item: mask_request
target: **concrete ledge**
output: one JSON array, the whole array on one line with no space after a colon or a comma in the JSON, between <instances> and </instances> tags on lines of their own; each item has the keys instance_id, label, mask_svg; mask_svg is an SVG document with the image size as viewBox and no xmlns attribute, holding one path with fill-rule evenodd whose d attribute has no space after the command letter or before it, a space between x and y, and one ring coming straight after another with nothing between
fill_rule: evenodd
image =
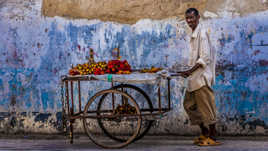
<instances>
[{"instance_id":1,"label":"concrete ledge","mask_svg":"<svg viewBox=\"0 0 268 151\"><path fill-rule=\"evenodd\" d=\"M50 113L46 113L32 112L28 113L26 112L16 113L0 112L0 134L6 134L7 136L18 135L24 135L47 134L51 135L60 134L65 131L62 122L62 112ZM268 136L268 125L263 121L259 119L254 119L254 121L248 121L242 116L238 118L226 117L227 118L224 123L219 121L217 125L219 135L224 136ZM165 119L161 119L154 123L148 134L153 135L165 135L188 136L195 135L199 134L199 129L195 126L190 126L189 122L185 122L180 120L174 123L170 123L170 122ZM74 125L75 126L74 133L77 134L84 132L83 125L81 121L77 121ZM167 122L169 126L173 126L171 128L167 128ZM233 125L227 125L231 123Z\"/></svg>"}]
</instances>

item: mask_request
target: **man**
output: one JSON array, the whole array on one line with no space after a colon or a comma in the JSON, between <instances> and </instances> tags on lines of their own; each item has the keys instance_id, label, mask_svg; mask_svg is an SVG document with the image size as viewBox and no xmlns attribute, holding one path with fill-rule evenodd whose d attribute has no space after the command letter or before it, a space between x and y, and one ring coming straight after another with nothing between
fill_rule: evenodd
<instances>
[{"instance_id":1,"label":"man","mask_svg":"<svg viewBox=\"0 0 268 151\"><path fill-rule=\"evenodd\" d=\"M180 73L183 77L188 77L188 86L185 97L184 103L184 107L190 119L192 125L199 125L202 134L194 140L194 144L201 146L219 145L220 143L216 141L216 108L214 94L212 87L214 83L215 79L215 54L210 43L208 33L202 26L199 22L200 16L198 10L194 8L189 8L185 13L186 22L191 29L192 33L190 39L190 50L189 65L193 67L189 70Z\"/></svg>"}]
</instances>

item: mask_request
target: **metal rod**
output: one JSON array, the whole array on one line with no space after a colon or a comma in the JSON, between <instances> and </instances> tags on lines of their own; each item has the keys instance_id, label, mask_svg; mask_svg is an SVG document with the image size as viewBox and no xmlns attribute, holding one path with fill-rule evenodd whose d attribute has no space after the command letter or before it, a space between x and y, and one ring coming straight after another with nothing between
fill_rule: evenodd
<instances>
[{"instance_id":1,"label":"metal rod","mask_svg":"<svg viewBox=\"0 0 268 151\"><path fill-rule=\"evenodd\" d=\"M109 109L111 110L106 110L96 111L98 110L94 111L87 111L87 113L113 113L113 110ZM146 111L150 112L159 111L159 109L140 109L141 112L146 112ZM165 111L169 111L169 109L167 108L163 108L160 110ZM77 113L73 115L77 115L80 113ZM80 112L81 114L84 112Z\"/></svg>"},{"instance_id":2,"label":"metal rod","mask_svg":"<svg viewBox=\"0 0 268 151\"><path fill-rule=\"evenodd\" d=\"M114 104L115 100L115 97L113 92L112 95L112 108L114 111L115 107L115 102ZM112 81L111 84L112 89L114 85Z\"/></svg>"},{"instance_id":3,"label":"metal rod","mask_svg":"<svg viewBox=\"0 0 268 151\"><path fill-rule=\"evenodd\" d=\"M64 97L65 97L64 94L64 83L65 82L61 81L61 95L62 109L62 126L64 131L65 131L67 127L66 124L66 103Z\"/></svg>"},{"instance_id":4,"label":"metal rod","mask_svg":"<svg viewBox=\"0 0 268 151\"><path fill-rule=\"evenodd\" d=\"M127 114L111 115L91 115L93 116L89 115L85 116L81 115L80 116L76 116L76 118L94 118L92 119L99 118L111 118L111 119L119 117L129 117L144 116L150 116L161 115L167 112L163 112L159 113L159 112L157 113L150 113L138 115L139 114Z\"/></svg>"},{"instance_id":5,"label":"metal rod","mask_svg":"<svg viewBox=\"0 0 268 151\"><path fill-rule=\"evenodd\" d=\"M66 93L65 91L67 104L68 116L70 115L70 111L69 100L69 94L68 81L65 81Z\"/></svg>"},{"instance_id":6,"label":"metal rod","mask_svg":"<svg viewBox=\"0 0 268 151\"><path fill-rule=\"evenodd\" d=\"M73 144L73 123L75 119L71 118L73 117L73 106L71 109L70 123L70 144Z\"/></svg>"},{"instance_id":7,"label":"metal rod","mask_svg":"<svg viewBox=\"0 0 268 151\"><path fill-rule=\"evenodd\" d=\"M159 107L159 111L160 113L162 109L161 108L161 95L160 84L158 84L158 101Z\"/></svg>"},{"instance_id":8,"label":"metal rod","mask_svg":"<svg viewBox=\"0 0 268 151\"><path fill-rule=\"evenodd\" d=\"M121 101L122 105L124 105L128 102L126 101L125 100L123 94L121 97L122 100ZM124 91L123 86L122 85L121 90L123 93Z\"/></svg>"},{"instance_id":9,"label":"metal rod","mask_svg":"<svg viewBox=\"0 0 268 151\"><path fill-rule=\"evenodd\" d=\"M170 92L170 78L167 78L168 82L168 109L172 108L171 107L171 103Z\"/></svg>"},{"instance_id":10,"label":"metal rod","mask_svg":"<svg viewBox=\"0 0 268 151\"><path fill-rule=\"evenodd\" d=\"M73 87L73 81L71 81L71 101L72 105L71 110L73 114L74 112L74 100Z\"/></svg>"},{"instance_id":11,"label":"metal rod","mask_svg":"<svg viewBox=\"0 0 268 151\"><path fill-rule=\"evenodd\" d=\"M125 114L119 115L97 115L97 116L94 114L95 115L82 116L83 112L79 112L81 113L77 113L73 114L70 118L69 116L69 120L72 120L81 118L85 117L92 118L102 118L100 117L109 118L113 118L123 116L139 116L136 114L131 114L123 115ZM142 113L141 116L147 116L160 115L169 111L171 111L167 108L162 108L162 112L159 112L159 110L158 109L154 109L154 111L158 111L158 112L154 113ZM97 112L100 113L112 113L113 110L104 110L100 111L89 111L86 113L97 113ZM151 109L143 109L140 111L151 111Z\"/></svg>"},{"instance_id":12,"label":"metal rod","mask_svg":"<svg viewBox=\"0 0 268 151\"><path fill-rule=\"evenodd\" d=\"M73 81L71 81L71 102L72 100L71 109L71 113L70 117L72 117L74 113L74 99L73 95L74 97L73 92ZM74 119L70 120L70 143L73 144L73 127Z\"/></svg>"},{"instance_id":13,"label":"metal rod","mask_svg":"<svg viewBox=\"0 0 268 151\"><path fill-rule=\"evenodd\" d=\"M82 109L81 106L81 92L80 85L80 81L78 81L78 90L79 104L79 111L80 113Z\"/></svg>"}]
</instances>

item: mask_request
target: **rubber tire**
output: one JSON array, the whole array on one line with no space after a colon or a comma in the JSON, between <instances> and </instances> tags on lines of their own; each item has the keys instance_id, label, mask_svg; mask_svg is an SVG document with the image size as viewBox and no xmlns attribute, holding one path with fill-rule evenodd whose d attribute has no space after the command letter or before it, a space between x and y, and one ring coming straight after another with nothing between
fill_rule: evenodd
<instances>
[{"instance_id":1,"label":"rubber tire","mask_svg":"<svg viewBox=\"0 0 268 151\"><path fill-rule=\"evenodd\" d=\"M119 89L123 87L124 88L128 88L133 89L138 92L141 93L146 100L148 104L149 108L150 110L151 108L151 114L153 111L153 105L148 95L140 88L133 85L127 84L122 84L115 86L110 89ZM125 140L118 138L115 137L108 132L103 125L100 118L99 120L98 118L98 121L99 125L105 134L112 139L120 142L125 142ZM140 131L139 135L136 137L134 141L136 141L142 138L147 134L150 129L154 121L152 120L150 120L147 126L143 132ZM106 96L107 95L103 95L100 100L98 104L98 106L97 110L100 110L101 106L103 101Z\"/></svg>"},{"instance_id":2,"label":"rubber tire","mask_svg":"<svg viewBox=\"0 0 268 151\"><path fill-rule=\"evenodd\" d=\"M83 123L84 129L86 133L93 142L94 143L99 146L110 149L122 148L133 142L134 140L138 135L141 128L141 121L142 123L141 113L138 105L132 97L126 93L125 93L121 91L110 89L106 90L103 90L97 93L93 96L90 99L87 103L84 109L83 116ZM102 143L101 143L94 139L94 138L90 132L87 127L86 120L87 111L90 106L95 100L98 96L105 95L109 94L110 93L120 94L123 96L129 99L128 100L129 102L130 100L133 104L136 110L138 117L138 122L137 127L134 133L129 139L124 142L114 145L109 145Z\"/></svg>"}]
</instances>

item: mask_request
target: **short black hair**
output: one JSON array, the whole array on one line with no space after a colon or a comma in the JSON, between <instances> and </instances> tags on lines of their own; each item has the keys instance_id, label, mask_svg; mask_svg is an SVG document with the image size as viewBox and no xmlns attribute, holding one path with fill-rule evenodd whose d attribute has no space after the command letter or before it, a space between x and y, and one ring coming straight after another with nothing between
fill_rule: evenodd
<instances>
[{"instance_id":1,"label":"short black hair","mask_svg":"<svg viewBox=\"0 0 268 151\"><path fill-rule=\"evenodd\" d=\"M188 8L185 13L186 14L188 14L194 12L194 13L197 17L199 15L199 11L195 8Z\"/></svg>"}]
</instances>

